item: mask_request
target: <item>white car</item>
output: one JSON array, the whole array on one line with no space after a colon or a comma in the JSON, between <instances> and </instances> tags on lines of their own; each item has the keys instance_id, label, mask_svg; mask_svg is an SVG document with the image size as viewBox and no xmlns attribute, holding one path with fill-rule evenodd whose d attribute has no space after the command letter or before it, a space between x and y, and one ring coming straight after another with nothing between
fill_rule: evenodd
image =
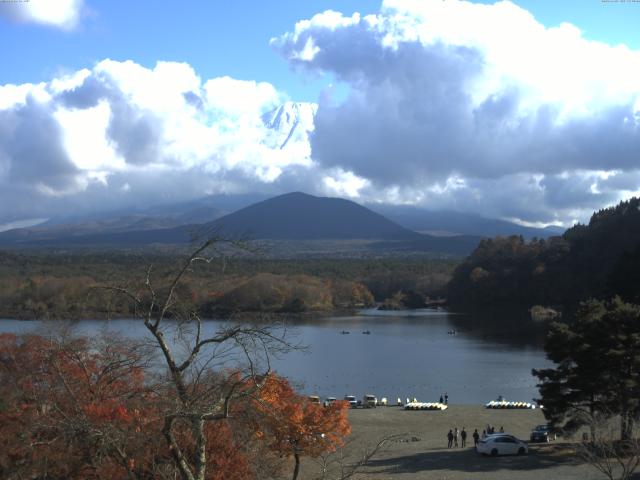
<instances>
[{"instance_id":1,"label":"white car","mask_svg":"<svg viewBox=\"0 0 640 480\"><path fill-rule=\"evenodd\" d=\"M522 455L528 453L528 447L526 443L511 435L505 434L492 434L480 440L476 448L477 452L486 455L496 456L499 455Z\"/></svg>"},{"instance_id":2,"label":"white car","mask_svg":"<svg viewBox=\"0 0 640 480\"><path fill-rule=\"evenodd\" d=\"M344 400L349 402L351 408L357 408L358 404L358 402L355 396L351 395L345 395Z\"/></svg>"},{"instance_id":3,"label":"white car","mask_svg":"<svg viewBox=\"0 0 640 480\"><path fill-rule=\"evenodd\" d=\"M337 401L336 397L327 397L324 403L324 407L328 407L332 405Z\"/></svg>"},{"instance_id":4,"label":"white car","mask_svg":"<svg viewBox=\"0 0 640 480\"><path fill-rule=\"evenodd\" d=\"M378 404L378 400L377 399L374 395L370 394L365 394L362 401L362 404L364 408L376 408Z\"/></svg>"}]
</instances>

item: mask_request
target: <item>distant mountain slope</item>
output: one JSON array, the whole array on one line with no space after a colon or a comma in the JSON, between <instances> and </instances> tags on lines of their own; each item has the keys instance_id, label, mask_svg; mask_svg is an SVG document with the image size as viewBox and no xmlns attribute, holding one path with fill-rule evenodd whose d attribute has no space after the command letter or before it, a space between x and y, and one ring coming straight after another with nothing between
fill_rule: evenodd
<instances>
[{"instance_id":1,"label":"distant mountain slope","mask_svg":"<svg viewBox=\"0 0 640 480\"><path fill-rule=\"evenodd\" d=\"M252 205L218 219L210 226L230 235L243 235L251 238L301 240L336 239L413 240L421 238L420 234L404 228L382 216L354 202L338 198L317 197L297 192L278 196Z\"/></svg>"},{"instance_id":2,"label":"distant mountain slope","mask_svg":"<svg viewBox=\"0 0 640 480\"><path fill-rule=\"evenodd\" d=\"M350 255L426 254L464 255L471 252L482 238L474 236L435 237L418 233L400 226L381 215L351 201L338 198L317 197L302 193L290 193L255 203L211 222L201 223L199 219L215 214L216 210L202 205L191 205L186 209L167 209L168 216L134 215L82 222L74 225L55 225L17 230L0 233L0 245L23 247L98 247L102 248L143 247L147 245L184 245L189 243L194 235L215 232L224 236L277 242L271 246L279 256L286 255L296 241L298 249L305 242L316 242L315 245L306 245L314 250L323 242L332 248L326 253L348 251ZM174 225L179 220L190 221L187 225Z\"/></svg>"},{"instance_id":3,"label":"distant mountain slope","mask_svg":"<svg viewBox=\"0 0 640 480\"><path fill-rule=\"evenodd\" d=\"M252 203L264 199L265 195L236 195L231 197L224 195L214 195L190 201L131 210L118 210L88 214L71 215L53 218L36 226L9 230L0 233L0 244L63 244L67 241L80 244L90 243L102 235L114 241L124 232L139 232L166 229L187 225L208 223L222 216ZM142 240L144 236L141 232L133 236Z\"/></svg>"},{"instance_id":4,"label":"distant mountain slope","mask_svg":"<svg viewBox=\"0 0 640 480\"><path fill-rule=\"evenodd\" d=\"M448 234L465 235L476 235L490 237L498 236L521 235L527 239L536 238L547 238L554 235L561 235L565 230L560 227L533 228L498 219L490 219L474 214L451 211L432 211L413 206L374 204L366 204L367 207L383 215L402 226L415 231L444 235Z\"/></svg>"},{"instance_id":5,"label":"distant mountain slope","mask_svg":"<svg viewBox=\"0 0 640 480\"><path fill-rule=\"evenodd\" d=\"M128 225L131 218L160 219L163 225L176 226L191 223L204 223L208 222L258 201L263 200L269 196L262 194L239 194L235 195L210 195L192 200L166 204L160 204L144 208L133 208L112 210L89 213L77 213L61 216L53 217L46 222L36 226L41 228L60 225L71 226L80 226L86 223L99 222Z\"/></svg>"}]
</instances>

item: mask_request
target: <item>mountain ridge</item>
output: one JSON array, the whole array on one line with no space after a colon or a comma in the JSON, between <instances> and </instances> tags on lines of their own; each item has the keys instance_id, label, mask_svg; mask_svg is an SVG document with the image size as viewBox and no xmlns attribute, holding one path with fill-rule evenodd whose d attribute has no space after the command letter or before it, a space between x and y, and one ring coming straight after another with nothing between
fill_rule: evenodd
<instances>
[{"instance_id":1,"label":"mountain ridge","mask_svg":"<svg viewBox=\"0 0 640 480\"><path fill-rule=\"evenodd\" d=\"M383 215L404 227L419 232L440 232L444 235L477 235L489 237L501 236L522 235L525 239L540 238L546 238L562 234L566 229L552 226L543 228L530 227L499 219L482 217L481 215L469 213L443 210L435 211L414 206L402 205L372 204L365 204L368 208Z\"/></svg>"},{"instance_id":2,"label":"mountain ridge","mask_svg":"<svg viewBox=\"0 0 640 480\"><path fill-rule=\"evenodd\" d=\"M78 231L65 231L64 227L52 228L30 229L0 233L0 245L18 247L39 247L50 246L65 247L82 246L121 247L153 245L187 245L192 241L194 234L215 232L224 237L295 242L324 241L342 242L343 247L349 242L365 240L361 248L373 252L421 252L462 255L470 252L480 240L480 237L466 236L449 237L444 239L418 233L403 227L375 212L350 200L328 197L317 197L299 192L293 192L260 201L211 222L145 230L125 229L112 229L106 232ZM139 219L133 226L141 224Z\"/></svg>"},{"instance_id":3,"label":"mountain ridge","mask_svg":"<svg viewBox=\"0 0 640 480\"><path fill-rule=\"evenodd\" d=\"M404 228L387 219L382 215L374 212L354 202L340 198L326 197L317 197L300 192L290 192L254 204L220 218L208 225L226 234L247 234L256 238L269 239L297 239L302 240L327 239L416 240L421 234Z\"/></svg>"}]
</instances>

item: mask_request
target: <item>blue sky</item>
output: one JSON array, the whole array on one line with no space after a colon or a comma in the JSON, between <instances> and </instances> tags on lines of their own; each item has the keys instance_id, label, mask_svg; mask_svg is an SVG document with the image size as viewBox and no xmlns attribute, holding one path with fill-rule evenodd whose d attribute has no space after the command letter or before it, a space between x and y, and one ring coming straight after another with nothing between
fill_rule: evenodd
<instances>
[{"instance_id":1,"label":"blue sky","mask_svg":"<svg viewBox=\"0 0 640 480\"><path fill-rule=\"evenodd\" d=\"M61 72L89 67L102 59L131 60L151 68L158 60L188 62L202 76L208 78L225 75L235 78L270 82L297 101L316 101L320 90L331 82L331 78L318 78L292 71L287 61L270 48L269 39L291 30L297 21L308 18L329 8L349 15L355 11L365 14L378 12L379 1L260 1L256 0L212 1L195 0L190 2L149 0L123 1L87 0L85 11L78 27L69 32L45 25L4 22L0 24L2 43L9 47L0 49L0 64L6 66L0 72L0 83L18 83L45 81ZM640 48L640 4L594 0L516 0L516 4L528 10L545 26L558 25L562 22L570 22L582 29L587 38L612 44L623 43L632 48ZM479 3L495 3L488 0Z\"/></svg>"},{"instance_id":2,"label":"blue sky","mask_svg":"<svg viewBox=\"0 0 640 480\"><path fill-rule=\"evenodd\" d=\"M318 91L326 82L315 81L291 72L287 62L270 48L268 40L291 29L296 22L328 9L352 13L354 1L293 1L271 2L238 0L230 2L197 0L188 2L170 1L89 1L85 4L88 8L78 28L68 31L37 24L2 23L2 41L12 47L0 49L0 63L12 67L3 69L0 75L2 83L21 83L47 80L61 71L88 67L105 58L120 60L130 59L147 66L152 66L159 60L186 62L193 66L204 78L226 75L236 78L270 82L289 93L293 99L307 101L316 100ZM376 12L380 2L358 2L358 8L365 12Z\"/></svg>"},{"instance_id":3,"label":"blue sky","mask_svg":"<svg viewBox=\"0 0 640 480\"><path fill-rule=\"evenodd\" d=\"M319 195L348 197L360 202L403 203L427 208L463 211L535 225L562 224L588 220L590 212L640 193L640 2L605 0L518 0L511 2L449 0L319 1L203 1L31 0L0 3L0 226L69 212L88 213L188 200L211 194L278 194L297 190ZM263 121L283 107L290 118L275 129ZM292 137L284 127L298 129ZM314 103L291 105L285 101Z\"/></svg>"}]
</instances>

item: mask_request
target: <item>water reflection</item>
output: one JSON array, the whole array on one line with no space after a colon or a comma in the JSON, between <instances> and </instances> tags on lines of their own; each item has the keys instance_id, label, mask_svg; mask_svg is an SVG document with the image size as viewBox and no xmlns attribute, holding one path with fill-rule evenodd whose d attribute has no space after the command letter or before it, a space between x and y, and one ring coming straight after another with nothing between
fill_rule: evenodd
<instances>
[{"instance_id":1,"label":"water reflection","mask_svg":"<svg viewBox=\"0 0 640 480\"><path fill-rule=\"evenodd\" d=\"M547 325L543 322L534 322L527 313L510 311L491 311L468 314L458 314L450 316L450 321L458 331L463 331L469 335L492 342L502 344L506 348L523 348L530 347L538 349L543 348L547 330Z\"/></svg>"},{"instance_id":2,"label":"water reflection","mask_svg":"<svg viewBox=\"0 0 640 480\"><path fill-rule=\"evenodd\" d=\"M509 316L488 318L481 316L449 314L443 311L423 310L406 312L361 311L358 315L296 321L301 341L312 346L309 355L292 354L276 365L281 373L304 382L306 391L323 395L341 396L347 394L362 395L368 391L391 399L413 397L432 402L447 391L453 403L483 403L500 395L513 400L529 401L538 396L530 369L548 366L541 347L544 339L544 327L526 319Z\"/></svg>"}]
</instances>

